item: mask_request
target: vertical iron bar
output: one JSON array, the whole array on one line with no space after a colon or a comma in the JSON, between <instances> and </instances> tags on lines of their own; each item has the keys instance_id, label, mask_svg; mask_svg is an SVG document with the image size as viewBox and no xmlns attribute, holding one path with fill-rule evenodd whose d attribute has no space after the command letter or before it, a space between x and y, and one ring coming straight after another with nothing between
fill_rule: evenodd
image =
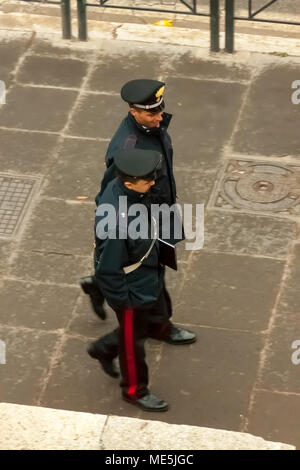
<instances>
[{"instance_id":1,"label":"vertical iron bar","mask_svg":"<svg viewBox=\"0 0 300 470\"><path fill-rule=\"evenodd\" d=\"M252 16L252 0L249 0L248 3L248 14L249 20Z\"/></svg>"},{"instance_id":2,"label":"vertical iron bar","mask_svg":"<svg viewBox=\"0 0 300 470\"><path fill-rule=\"evenodd\" d=\"M77 0L78 21L78 37L80 41L86 41L87 39L87 29L86 8L86 0Z\"/></svg>"},{"instance_id":3,"label":"vertical iron bar","mask_svg":"<svg viewBox=\"0 0 300 470\"><path fill-rule=\"evenodd\" d=\"M70 0L61 0L61 4L62 24L62 29L63 39L71 39L71 15Z\"/></svg>"},{"instance_id":4,"label":"vertical iron bar","mask_svg":"<svg viewBox=\"0 0 300 470\"><path fill-rule=\"evenodd\" d=\"M193 13L196 14L197 14L197 0L193 0Z\"/></svg>"},{"instance_id":5,"label":"vertical iron bar","mask_svg":"<svg viewBox=\"0 0 300 470\"><path fill-rule=\"evenodd\" d=\"M225 23L225 51L229 53L233 53L234 49L234 0L225 0L225 10L226 8L225 16L226 14Z\"/></svg>"},{"instance_id":6,"label":"vertical iron bar","mask_svg":"<svg viewBox=\"0 0 300 470\"><path fill-rule=\"evenodd\" d=\"M219 43L219 0L210 0L210 48L212 52L217 52L220 50Z\"/></svg>"}]
</instances>

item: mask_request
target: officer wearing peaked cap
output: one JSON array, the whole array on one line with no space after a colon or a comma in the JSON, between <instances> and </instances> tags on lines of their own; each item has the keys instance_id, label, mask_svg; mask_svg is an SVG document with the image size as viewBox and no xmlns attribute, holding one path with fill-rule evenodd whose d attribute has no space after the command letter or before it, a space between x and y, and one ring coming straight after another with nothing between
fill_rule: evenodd
<instances>
[{"instance_id":1,"label":"officer wearing peaked cap","mask_svg":"<svg viewBox=\"0 0 300 470\"><path fill-rule=\"evenodd\" d=\"M156 80L142 79L137 79L126 83L121 90L121 97L125 102L133 104L136 108L145 110L156 113L164 110L164 100L163 95L165 88L165 83Z\"/></svg>"},{"instance_id":2,"label":"officer wearing peaked cap","mask_svg":"<svg viewBox=\"0 0 300 470\"><path fill-rule=\"evenodd\" d=\"M176 203L176 186L173 171L173 152L171 139L167 131L172 115L164 112L165 105L164 100L165 82L149 79L136 79L128 82L121 88L121 98L130 105L128 115L124 118L109 144L105 159L107 168L102 181L100 191L96 197L96 205L99 205L100 198L109 182L115 177L116 170L114 159L116 151L123 149L141 149L157 151L162 155L161 167L158 173L155 186L151 190L153 203L171 206ZM81 283L84 290L89 295L95 312L104 319L106 315L103 306L103 297L99 289L95 288L89 277ZM170 317L172 313L172 306L170 297L166 289L164 289ZM172 235L172 223L174 223L174 216L172 214L170 227ZM171 243L179 241L170 239Z\"/></svg>"},{"instance_id":3,"label":"officer wearing peaked cap","mask_svg":"<svg viewBox=\"0 0 300 470\"><path fill-rule=\"evenodd\" d=\"M176 327L171 323L164 288L164 266L160 263L157 225L151 214L150 207L151 200L150 189L155 186L162 165L162 155L155 151L139 149L124 149L114 152L114 161L117 177L107 184L99 199L95 223L96 257L95 281L99 283L106 300L116 313L119 324L119 328L91 343L88 348L89 355L99 361L104 371L112 377L118 377L118 372L114 360L119 355L122 379L121 380L122 395L125 400L147 411L165 411L168 407L168 403L149 392L148 386L148 369L145 360L144 340L149 336L174 344L186 344L194 342L196 338L194 333ZM144 220L139 224L148 227L148 237L138 238L127 229L134 218L131 214L130 207L137 203L142 204L146 211L142 211ZM126 219L126 233L118 217L113 217L113 224L108 224L109 230L103 223L105 211L100 208L106 203L113 206L117 215L120 211L120 196L127 196L127 213L121 213Z\"/></svg>"},{"instance_id":4,"label":"officer wearing peaked cap","mask_svg":"<svg viewBox=\"0 0 300 470\"><path fill-rule=\"evenodd\" d=\"M176 202L176 187L173 172L173 151L170 137L166 131L173 115L163 112L165 107L164 98L165 82L149 79L136 79L128 82L121 88L121 98L129 104L129 112L118 128L108 147L105 159L107 168L102 181L100 191L96 197L96 205L99 204L100 197L109 182L115 177L116 169L114 161L115 154L118 150L135 148L156 151L162 154L162 162L155 185L152 189L152 197L153 203L161 204L165 203L170 206ZM102 293L94 284L91 277L82 278L81 285L85 293L89 295L93 309L100 318L105 319L106 313L103 306L104 300ZM168 302L170 315L172 311L171 300L166 290L166 297Z\"/></svg>"},{"instance_id":5,"label":"officer wearing peaked cap","mask_svg":"<svg viewBox=\"0 0 300 470\"><path fill-rule=\"evenodd\" d=\"M173 171L173 152L171 139L167 131L172 115L164 112L165 104L164 99L165 83L160 81L147 79L137 79L128 82L121 88L121 97L129 106L129 112L127 116L121 123L110 143L105 157L107 169L101 184L101 189L96 198L96 202L108 183L114 176L115 169L113 159L114 152L119 149L130 148L138 148L159 151L163 156L161 169L158 176L155 187L152 192L152 198L155 194L156 202L160 204L165 203L172 206L176 201L176 186Z\"/></svg>"},{"instance_id":6,"label":"officer wearing peaked cap","mask_svg":"<svg viewBox=\"0 0 300 470\"><path fill-rule=\"evenodd\" d=\"M162 158L161 154L155 151L151 151L138 149L124 149L116 152L114 159L115 166L117 170L117 173L122 173L132 178L149 180L149 178L153 180L155 179L154 176L156 172L160 167Z\"/></svg>"}]
</instances>

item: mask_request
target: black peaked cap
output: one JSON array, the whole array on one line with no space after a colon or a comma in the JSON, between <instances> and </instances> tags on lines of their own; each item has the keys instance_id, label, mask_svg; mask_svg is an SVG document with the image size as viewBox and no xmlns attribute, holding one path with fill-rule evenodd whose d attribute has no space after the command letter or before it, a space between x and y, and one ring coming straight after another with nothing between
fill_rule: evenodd
<instances>
[{"instance_id":1,"label":"black peaked cap","mask_svg":"<svg viewBox=\"0 0 300 470\"><path fill-rule=\"evenodd\" d=\"M123 100L129 103L136 104L147 104L151 102L155 103L159 99L154 95L166 84L160 81L148 79L137 79L128 82L122 87L121 92L121 96Z\"/></svg>"},{"instance_id":2,"label":"black peaked cap","mask_svg":"<svg viewBox=\"0 0 300 470\"><path fill-rule=\"evenodd\" d=\"M161 161L161 154L157 151L138 149L135 148L131 149L123 149L118 151L114 156L114 161L116 168L124 174L129 176L136 177L142 177L154 172L157 167Z\"/></svg>"}]
</instances>

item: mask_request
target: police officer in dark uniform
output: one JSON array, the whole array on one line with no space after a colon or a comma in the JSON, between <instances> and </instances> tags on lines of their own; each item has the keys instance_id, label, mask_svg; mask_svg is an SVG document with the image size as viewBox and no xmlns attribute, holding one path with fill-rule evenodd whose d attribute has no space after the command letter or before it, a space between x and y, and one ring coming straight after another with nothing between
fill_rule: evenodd
<instances>
[{"instance_id":1,"label":"police officer in dark uniform","mask_svg":"<svg viewBox=\"0 0 300 470\"><path fill-rule=\"evenodd\" d=\"M104 371L113 377L118 377L118 372L114 360L119 355L122 379L121 384L123 398L147 411L164 411L169 407L166 402L152 394L148 388L148 369L145 360L144 340L148 335L172 344L185 344L194 342L197 338L194 333L175 327L169 319L169 307L166 299L164 285L164 274L165 268L160 262L158 240L158 223L151 214L152 193L150 189L154 187L161 171L162 155L158 151L135 149L125 149L114 152L114 165L118 176L108 183L99 198L95 224L95 235L96 243L95 258L96 262L95 279L99 284L106 300L116 313L120 327L90 344L87 350L91 357L98 359ZM129 227L134 218L129 210L133 204L142 204L140 212L142 218L138 226L147 232L139 238L130 232ZM120 196L127 196L126 213L120 204ZM111 218L106 221L107 213ZM115 210L110 214L111 206Z\"/></svg>"},{"instance_id":2,"label":"police officer in dark uniform","mask_svg":"<svg viewBox=\"0 0 300 470\"><path fill-rule=\"evenodd\" d=\"M113 155L116 150L126 148L138 148L158 151L163 155L162 166L159 172L155 187L151 189L156 195L157 203L161 204L164 203L171 205L176 202L176 187L173 172L173 151L170 137L167 131L172 115L164 112L164 97L165 83L157 80L137 79L126 83L121 90L121 96L124 101L128 103L130 108L127 116L121 123L110 143L105 157L107 168L101 184L101 190L96 198L96 202L108 183L114 176L114 168Z\"/></svg>"},{"instance_id":3,"label":"police officer in dark uniform","mask_svg":"<svg viewBox=\"0 0 300 470\"><path fill-rule=\"evenodd\" d=\"M105 159L107 168L101 184L101 189L96 198L96 204L99 204L100 198L107 185L115 176L114 154L117 150L134 148L158 151L162 156L162 164L158 173L155 186L151 190L153 203L172 205L176 203L176 186L173 171L173 151L170 137L167 131L172 115L164 112L165 105L164 98L165 83L160 81L148 79L138 79L127 82L121 89L121 98L129 104L129 113L119 126L108 147ZM105 318L105 312L103 308L103 299L100 291L94 285L93 281L86 281L82 286L85 292L90 294L94 310L101 318ZM179 240L173 237L174 214L171 214L170 242L176 244ZM170 297L166 289L164 289L170 317L172 314L172 306ZM159 237L164 238L161 232Z\"/></svg>"}]
</instances>

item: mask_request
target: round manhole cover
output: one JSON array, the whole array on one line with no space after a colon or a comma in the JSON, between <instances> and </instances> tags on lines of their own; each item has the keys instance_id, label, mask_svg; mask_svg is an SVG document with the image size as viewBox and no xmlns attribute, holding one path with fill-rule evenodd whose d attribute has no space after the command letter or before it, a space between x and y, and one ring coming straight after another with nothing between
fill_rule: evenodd
<instances>
[{"instance_id":1,"label":"round manhole cover","mask_svg":"<svg viewBox=\"0 0 300 470\"><path fill-rule=\"evenodd\" d=\"M239 180L236 185L236 191L245 200L264 204L281 200L287 197L290 191L285 176L272 175L268 173L263 173L259 174L252 174L246 175Z\"/></svg>"},{"instance_id":2,"label":"round manhole cover","mask_svg":"<svg viewBox=\"0 0 300 470\"><path fill-rule=\"evenodd\" d=\"M217 202L218 207L228 204L236 208L244 208L248 210L263 211L283 212L291 209L300 204L300 168L267 163L260 163L245 161L231 161L221 182L221 187L219 191L219 198Z\"/></svg>"}]
</instances>

